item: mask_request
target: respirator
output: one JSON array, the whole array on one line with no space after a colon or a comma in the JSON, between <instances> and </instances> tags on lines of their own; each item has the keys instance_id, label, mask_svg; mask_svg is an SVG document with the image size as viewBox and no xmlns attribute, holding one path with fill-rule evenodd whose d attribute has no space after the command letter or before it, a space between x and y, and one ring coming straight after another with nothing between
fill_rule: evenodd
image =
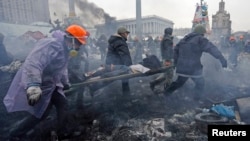
<instances>
[{"instance_id":1,"label":"respirator","mask_svg":"<svg viewBox=\"0 0 250 141\"><path fill-rule=\"evenodd\" d=\"M77 56L78 52L77 50L72 47L68 47L69 53L70 56L73 57Z\"/></svg>"},{"instance_id":2,"label":"respirator","mask_svg":"<svg viewBox=\"0 0 250 141\"><path fill-rule=\"evenodd\" d=\"M76 49L75 46L76 45L75 42L74 37L68 36L69 37L72 39L72 44L71 45L67 45L69 46L67 47L69 52L69 54L72 58L73 57L77 56L78 52L79 49Z\"/></svg>"}]
</instances>

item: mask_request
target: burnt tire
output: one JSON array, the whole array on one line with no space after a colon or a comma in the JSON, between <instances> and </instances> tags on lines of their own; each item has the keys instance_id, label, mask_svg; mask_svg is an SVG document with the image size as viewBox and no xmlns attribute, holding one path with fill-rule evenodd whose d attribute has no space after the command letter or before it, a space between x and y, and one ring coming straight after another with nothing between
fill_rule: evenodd
<instances>
[{"instance_id":1,"label":"burnt tire","mask_svg":"<svg viewBox=\"0 0 250 141\"><path fill-rule=\"evenodd\" d=\"M228 124L228 120L229 122L228 118L220 116L214 113L209 113L209 112L207 113L200 113L195 116L195 119L197 127L201 132L207 134L208 132L207 128L209 124L210 125L226 124Z\"/></svg>"},{"instance_id":2,"label":"burnt tire","mask_svg":"<svg viewBox=\"0 0 250 141\"><path fill-rule=\"evenodd\" d=\"M229 121L230 120L226 117L220 116L214 113L209 113L209 112L207 113L200 113L195 116L195 120L200 122L211 123L225 123Z\"/></svg>"}]
</instances>

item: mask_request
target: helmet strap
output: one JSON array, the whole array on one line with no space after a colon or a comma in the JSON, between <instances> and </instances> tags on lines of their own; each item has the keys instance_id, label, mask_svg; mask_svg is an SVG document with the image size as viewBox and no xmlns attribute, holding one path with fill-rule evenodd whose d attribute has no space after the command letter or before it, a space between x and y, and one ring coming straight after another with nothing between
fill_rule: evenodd
<instances>
[{"instance_id":1,"label":"helmet strap","mask_svg":"<svg viewBox=\"0 0 250 141\"><path fill-rule=\"evenodd\" d=\"M76 50L75 49L75 40L76 39L72 38L72 49Z\"/></svg>"}]
</instances>

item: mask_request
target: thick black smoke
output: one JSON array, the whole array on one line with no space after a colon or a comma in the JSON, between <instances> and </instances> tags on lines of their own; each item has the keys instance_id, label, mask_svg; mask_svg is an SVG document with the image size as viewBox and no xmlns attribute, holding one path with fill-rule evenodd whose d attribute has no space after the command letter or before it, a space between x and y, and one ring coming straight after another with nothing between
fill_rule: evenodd
<instances>
[{"instance_id":1,"label":"thick black smoke","mask_svg":"<svg viewBox=\"0 0 250 141\"><path fill-rule=\"evenodd\" d=\"M96 5L93 3L88 2L88 0L75 0L75 8L76 16L79 17L82 22L84 26L89 27L93 27L97 24L103 24L115 19L116 18L112 17L101 8ZM59 3L55 1L54 2L52 1L49 2L50 8L51 17L54 18L59 18L60 21L61 19L69 15L69 9L68 0L60 0L60 3ZM56 20L54 19L53 19L51 20Z\"/></svg>"}]
</instances>

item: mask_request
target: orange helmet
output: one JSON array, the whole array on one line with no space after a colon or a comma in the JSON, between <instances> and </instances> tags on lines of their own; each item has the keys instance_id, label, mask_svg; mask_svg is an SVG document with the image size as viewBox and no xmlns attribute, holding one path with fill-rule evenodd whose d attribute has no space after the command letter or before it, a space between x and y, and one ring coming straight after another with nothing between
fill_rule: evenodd
<instances>
[{"instance_id":1,"label":"orange helmet","mask_svg":"<svg viewBox=\"0 0 250 141\"><path fill-rule=\"evenodd\" d=\"M68 33L69 33L81 43L84 44L86 44L86 39L88 35L89 37L89 32L82 27L78 25L71 25L67 27L66 30Z\"/></svg>"},{"instance_id":2,"label":"orange helmet","mask_svg":"<svg viewBox=\"0 0 250 141\"><path fill-rule=\"evenodd\" d=\"M159 38L159 41L162 41L163 37L161 35Z\"/></svg>"},{"instance_id":3,"label":"orange helmet","mask_svg":"<svg viewBox=\"0 0 250 141\"><path fill-rule=\"evenodd\" d=\"M233 36L231 36L229 40L232 41L230 40L235 40L235 37Z\"/></svg>"},{"instance_id":4,"label":"orange helmet","mask_svg":"<svg viewBox=\"0 0 250 141\"><path fill-rule=\"evenodd\" d=\"M138 41L139 39L139 38L135 36L134 39L134 41Z\"/></svg>"}]
</instances>

